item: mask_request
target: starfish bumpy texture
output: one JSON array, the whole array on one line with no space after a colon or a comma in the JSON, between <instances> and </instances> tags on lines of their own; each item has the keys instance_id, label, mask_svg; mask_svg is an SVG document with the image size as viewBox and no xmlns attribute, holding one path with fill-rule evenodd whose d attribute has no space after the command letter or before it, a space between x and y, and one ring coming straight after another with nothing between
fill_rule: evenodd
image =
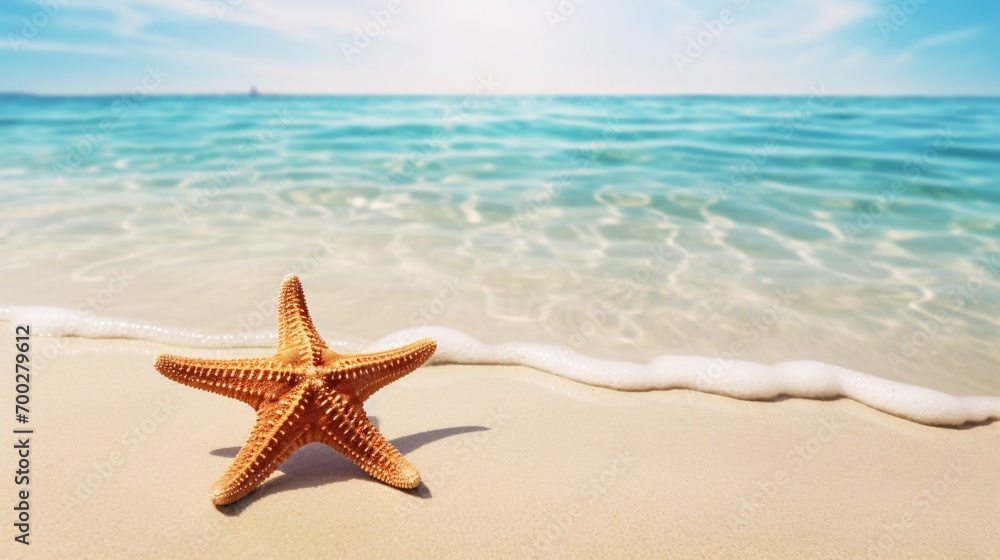
<instances>
[{"instance_id":1,"label":"starfish bumpy texture","mask_svg":"<svg viewBox=\"0 0 1000 560\"><path fill-rule=\"evenodd\" d=\"M367 354L339 354L329 349L315 329L307 309L301 284L296 276L290 275L283 280L278 303L278 351L273 357L224 360L201 359L162 355L157 358L155 368L165 376L180 383L246 402L257 411L256 423L248 439L229 468L211 488L211 499L217 506L233 503L259 487L273 471L301 447L311 442L322 442L337 450L375 478L394 487L408 489L420 485L420 473L370 423L362 405L376 391L418 368L435 352L436 341L424 339L397 349Z\"/></svg>"}]
</instances>

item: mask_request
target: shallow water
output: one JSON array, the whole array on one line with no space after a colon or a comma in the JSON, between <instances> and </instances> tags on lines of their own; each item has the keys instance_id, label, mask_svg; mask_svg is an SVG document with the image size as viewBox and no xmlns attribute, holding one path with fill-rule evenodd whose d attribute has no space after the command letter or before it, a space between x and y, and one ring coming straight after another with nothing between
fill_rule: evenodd
<instances>
[{"instance_id":1,"label":"shallow water","mask_svg":"<svg viewBox=\"0 0 1000 560\"><path fill-rule=\"evenodd\" d=\"M584 355L641 362L666 353L771 363L811 359L959 394L1000 395L1000 319L1000 99L837 98L640 97L598 98L324 97L0 98L0 199L6 219L0 225L0 306L56 305L144 323L240 336L272 330L273 297L285 273L301 275L315 320L326 338L366 342L405 327L428 324L452 328L488 342L521 341L570 346Z\"/></svg>"}]
</instances>

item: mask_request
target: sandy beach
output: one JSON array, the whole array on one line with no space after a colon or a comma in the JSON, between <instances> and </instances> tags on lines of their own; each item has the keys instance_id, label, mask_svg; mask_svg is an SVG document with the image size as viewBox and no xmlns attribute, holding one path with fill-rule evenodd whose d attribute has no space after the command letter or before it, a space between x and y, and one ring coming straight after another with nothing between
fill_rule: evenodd
<instances>
[{"instance_id":1,"label":"sandy beach","mask_svg":"<svg viewBox=\"0 0 1000 560\"><path fill-rule=\"evenodd\" d=\"M951 428L930 427L884 414L849 400L749 402L684 390L628 393L586 386L522 366L425 366L375 395L366 407L384 433L422 473L423 485L409 493L381 484L330 449L315 443L299 451L262 487L235 505L215 508L207 493L249 434L254 412L242 403L178 385L159 375L151 365L158 352L221 358L220 352L125 340L37 339L33 344L58 346L58 356L36 367L32 378L30 548L5 539L3 557L190 557L289 558L385 556L432 557L714 557L986 558L1000 556L1000 476L996 468L1000 442L1000 423ZM5 477L4 496L15 497L14 477ZM13 401L13 384L5 385L4 399ZM0 360L13 360L5 344ZM245 348L225 355L252 355Z\"/></svg>"},{"instance_id":2,"label":"sandy beach","mask_svg":"<svg viewBox=\"0 0 1000 560\"><path fill-rule=\"evenodd\" d=\"M438 558L949 559L1000 560L1000 72L1000 3L844 0L805 1L475 2L36 1L4 2L0 15L6 49L0 62L0 365L9 372L0 389L7 426L0 480L0 560Z\"/></svg>"}]
</instances>

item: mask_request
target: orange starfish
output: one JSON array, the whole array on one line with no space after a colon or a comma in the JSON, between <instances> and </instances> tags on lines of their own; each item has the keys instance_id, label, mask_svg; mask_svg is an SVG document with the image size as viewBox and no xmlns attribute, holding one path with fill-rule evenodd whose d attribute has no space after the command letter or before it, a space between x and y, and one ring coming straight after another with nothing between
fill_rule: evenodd
<instances>
[{"instance_id":1,"label":"orange starfish","mask_svg":"<svg viewBox=\"0 0 1000 560\"><path fill-rule=\"evenodd\" d=\"M329 349L315 329L307 309L301 284L296 276L290 275L283 280L278 303L278 351L273 357L226 360L213 360L160 355L154 366L163 375L182 384L216 393L245 402L257 411L256 423L248 439L229 468L211 488L211 500L218 505L233 503L259 487L275 469L301 447L311 442L322 442L337 450L377 479L398 488L413 488L420 484L419 472L370 423L362 405L376 391L416 369L434 353L437 342L427 338L393 350L364 354L339 354Z\"/></svg>"}]
</instances>

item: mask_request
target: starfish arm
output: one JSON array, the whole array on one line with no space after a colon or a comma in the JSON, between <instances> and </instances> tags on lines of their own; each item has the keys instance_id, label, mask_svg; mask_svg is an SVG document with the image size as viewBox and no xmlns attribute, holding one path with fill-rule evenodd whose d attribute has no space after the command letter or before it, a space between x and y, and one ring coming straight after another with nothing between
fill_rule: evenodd
<instances>
[{"instance_id":1,"label":"starfish arm","mask_svg":"<svg viewBox=\"0 0 1000 560\"><path fill-rule=\"evenodd\" d=\"M406 346L388 351L375 353L344 355L332 365L336 369L328 376L332 380L353 379L352 388L359 402L363 402L380 389L418 368L432 356L436 349L436 342L431 339L422 339Z\"/></svg>"},{"instance_id":2,"label":"starfish arm","mask_svg":"<svg viewBox=\"0 0 1000 560\"><path fill-rule=\"evenodd\" d=\"M326 412L326 419L320 426L319 440L335 449L375 478L394 487L405 489L414 488L420 484L420 475L416 468L394 447L385 438L371 423L362 407L344 394L333 393L317 404Z\"/></svg>"},{"instance_id":3,"label":"starfish arm","mask_svg":"<svg viewBox=\"0 0 1000 560\"><path fill-rule=\"evenodd\" d=\"M211 489L210 496L215 505L225 505L235 502L259 487L270 475L279 466L298 449L310 441L302 436L310 429L303 415L310 404L309 387L303 384L279 400L265 404L258 412L255 425L248 439L235 458L233 463Z\"/></svg>"},{"instance_id":4,"label":"starfish arm","mask_svg":"<svg viewBox=\"0 0 1000 560\"><path fill-rule=\"evenodd\" d=\"M297 360L305 360L314 365L319 365L322 360L324 351L330 350L316 330L309 314L301 284L296 275L287 275L282 284L278 300L278 354L294 354Z\"/></svg>"},{"instance_id":5,"label":"starfish arm","mask_svg":"<svg viewBox=\"0 0 1000 560\"><path fill-rule=\"evenodd\" d=\"M155 368L166 377L182 384L211 392L242 401L257 409L268 399L273 399L292 388L302 376L293 371L291 366L275 361L271 358L258 358L227 360L217 360L190 358L167 355L160 355L155 362Z\"/></svg>"}]
</instances>

